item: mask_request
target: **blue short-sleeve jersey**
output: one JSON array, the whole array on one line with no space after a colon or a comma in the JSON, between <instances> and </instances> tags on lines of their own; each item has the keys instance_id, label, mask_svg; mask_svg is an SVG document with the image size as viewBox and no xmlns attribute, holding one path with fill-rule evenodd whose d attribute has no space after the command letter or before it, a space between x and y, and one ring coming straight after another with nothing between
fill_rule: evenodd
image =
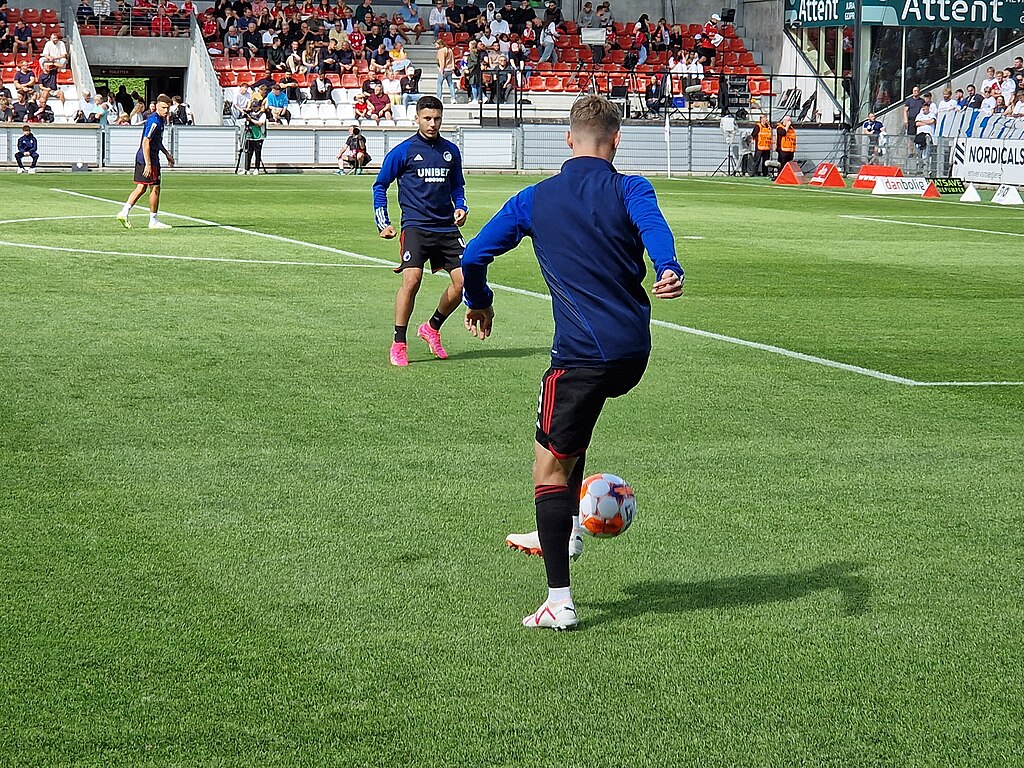
<instances>
[{"instance_id":1,"label":"blue short-sleeve jersey","mask_svg":"<svg viewBox=\"0 0 1024 768\"><path fill-rule=\"evenodd\" d=\"M150 156L149 161L152 166L160 166L160 153L163 149L162 140L165 124L163 119L157 113L153 113L147 119L144 125L142 139L148 138L150 142L149 148L150 152ZM146 164L147 160L143 153L142 140L140 140L140 146L137 152L136 159L137 164Z\"/></svg>"}]
</instances>

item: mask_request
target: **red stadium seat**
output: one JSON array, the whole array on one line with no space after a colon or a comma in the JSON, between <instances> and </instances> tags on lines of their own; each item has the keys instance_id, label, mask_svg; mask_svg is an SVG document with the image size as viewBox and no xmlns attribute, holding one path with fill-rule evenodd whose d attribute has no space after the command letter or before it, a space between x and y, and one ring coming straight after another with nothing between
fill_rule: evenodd
<instances>
[{"instance_id":1,"label":"red stadium seat","mask_svg":"<svg viewBox=\"0 0 1024 768\"><path fill-rule=\"evenodd\" d=\"M537 76L530 76L527 81L527 90L532 91L545 91L544 82L544 78Z\"/></svg>"},{"instance_id":2,"label":"red stadium seat","mask_svg":"<svg viewBox=\"0 0 1024 768\"><path fill-rule=\"evenodd\" d=\"M564 27L568 35L575 35L578 28L576 23L572 21L564 21Z\"/></svg>"},{"instance_id":3,"label":"red stadium seat","mask_svg":"<svg viewBox=\"0 0 1024 768\"><path fill-rule=\"evenodd\" d=\"M51 9L43 9L40 13L40 20L46 24L55 24L59 23L59 19L55 10Z\"/></svg>"},{"instance_id":4,"label":"red stadium seat","mask_svg":"<svg viewBox=\"0 0 1024 768\"><path fill-rule=\"evenodd\" d=\"M544 78L544 85L546 90L551 91L561 91L563 88L562 79L557 76L548 76Z\"/></svg>"},{"instance_id":5,"label":"red stadium seat","mask_svg":"<svg viewBox=\"0 0 1024 768\"><path fill-rule=\"evenodd\" d=\"M624 23L620 22L613 22L613 28L616 35L621 35L625 33L626 27Z\"/></svg>"},{"instance_id":6,"label":"red stadium seat","mask_svg":"<svg viewBox=\"0 0 1024 768\"><path fill-rule=\"evenodd\" d=\"M13 53L6 52L4 53L0 53L0 67L13 67L15 62L15 57Z\"/></svg>"},{"instance_id":7,"label":"red stadium seat","mask_svg":"<svg viewBox=\"0 0 1024 768\"><path fill-rule=\"evenodd\" d=\"M82 25L79 29L79 33L84 36L92 36L97 35L97 28L92 25Z\"/></svg>"},{"instance_id":8,"label":"red stadium seat","mask_svg":"<svg viewBox=\"0 0 1024 768\"><path fill-rule=\"evenodd\" d=\"M604 62L612 64L617 64L621 65L624 61L625 52L621 50L614 50L605 55Z\"/></svg>"},{"instance_id":9,"label":"red stadium seat","mask_svg":"<svg viewBox=\"0 0 1024 768\"><path fill-rule=\"evenodd\" d=\"M28 8L29 9L23 9L21 13L21 18L25 23L30 25L40 22L40 10Z\"/></svg>"},{"instance_id":10,"label":"red stadium seat","mask_svg":"<svg viewBox=\"0 0 1024 768\"><path fill-rule=\"evenodd\" d=\"M8 8L6 12L9 29L13 29L14 24L21 18L21 13L20 9L16 8Z\"/></svg>"},{"instance_id":11,"label":"red stadium seat","mask_svg":"<svg viewBox=\"0 0 1024 768\"><path fill-rule=\"evenodd\" d=\"M235 80L238 85L245 84L251 85L255 82L256 78L254 74L250 72L242 72L238 73L234 73Z\"/></svg>"},{"instance_id":12,"label":"red stadium seat","mask_svg":"<svg viewBox=\"0 0 1024 768\"><path fill-rule=\"evenodd\" d=\"M233 87L237 85L237 78L235 74L229 71L224 71L219 73L219 81L222 87Z\"/></svg>"},{"instance_id":13,"label":"red stadium seat","mask_svg":"<svg viewBox=\"0 0 1024 768\"><path fill-rule=\"evenodd\" d=\"M349 89L357 89L361 87L360 78L354 74L346 74L342 76L342 87Z\"/></svg>"},{"instance_id":14,"label":"red stadium seat","mask_svg":"<svg viewBox=\"0 0 1024 768\"><path fill-rule=\"evenodd\" d=\"M137 26L132 29L132 36L141 37L150 37L150 31L149 27L143 25L141 26Z\"/></svg>"},{"instance_id":15,"label":"red stadium seat","mask_svg":"<svg viewBox=\"0 0 1024 768\"><path fill-rule=\"evenodd\" d=\"M702 34L703 28L701 24L690 24L688 27L687 32L690 37L694 37L698 34Z\"/></svg>"},{"instance_id":16,"label":"red stadium seat","mask_svg":"<svg viewBox=\"0 0 1024 768\"><path fill-rule=\"evenodd\" d=\"M338 88L342 86L341 76L337 74L333 73L328 73L325 78L330 82L333 87Z\"/></svg>"},{"instance_id":17,"label":"red stadium seat","mask_svg":"<svg viewBox=\"0 0 1024 768\"><path fill-rule=\"evenodd\" d=\"M74 85L74 78L72 72L68 70L58 72L57 79L58 85Z\"/></svg>"},{"instance_id":18,"label":"red stadium seat","mask_svg":"<svg viewBox=\"0 0 1024 768\"><path fill-rule=\"evenodd\" d=\"M211 59L213 67L217 72L227 71L231 69L229 57L223 56L213 56Z\"/></svg>"},{"instance_id":19,"label":"red stadium seat","mask_svg":"<svg viewBox=\"0 0 1024 768\"><path fill-rule=\"evenodd\" d=\"M248 67L249 71L261 73L267 70L266 62L263 58L257 57L251 57L248 62Z\"/></svg>"},{"instance_id":20,"label":"red stadium seat","mask_svg":"<svg viewBox=\"0 0 1024 768\"><path fill-rule=\"evenodd\" d=\"M712 77L706 77L701 84L701 91L706 94L711 95L716 95L719 91L719 83L717 79Z\"/></svg>"},{"instance_id":21,"label":"red stadium seat","mask_svg":"<svg viewBox=\"0 0 1024 768\"><path fill-rule=\"evenodd\" d=\"M244 72L249 70L248 60L243 57L232 57L230 60L230 67L232 71L239 72Z\"/></svg>"},{"instance_id":22,"label":"red stadium seat","mask_svg":"<svg viewBox=\"0 0 1024 768\"><path fill-rule=\"evenodd\" d=\"M576 50L571 48L560 51L561 60L566 63L576 64L579 59L579 52Z\"/></svg>"},{"instance_id":23,"label":"red stadium seat","mask_svg":"<svg viewBox=\"0 0 1024 768\"><path fill-rule=\"evenodd\" d=\"M100 36L115 36L117 31L116 27L113 25L108 23L108 24L99 26L99 32Z\"/></svg>"},{"instance_id":24,"label":"red stadium seat","mask_svg":"<svg viewBox=\"0 0 1024 768\"><path fill-rule=\"evenodd\" d=\"M468 43L470 39L470 35L465 32L460 32L455 34L454 40L456 44L461 44Z\"/></svg>"},{"instance_id":25,"label":"red stadium seat","mask_svg":"<svg viewBox=\"0 0 1024 768\"><path fill-rule=\"evenodd\" d=\"M578 50L577 53L579 60L586 62L591 62L593 59L593 52L589 47L585 47Z\"/></svg>"},{"instance_id":26,"label":"red stadium seat","mask_svg":"<svg viewBox=\"0 0 1024 768\"><path fill-rule=\"evenodd\" d=\"M438 39L446 43L450 48L454 43L454 37L451 33L447 32L443 32L439 34Z\"/></svg>"}]
</instances>

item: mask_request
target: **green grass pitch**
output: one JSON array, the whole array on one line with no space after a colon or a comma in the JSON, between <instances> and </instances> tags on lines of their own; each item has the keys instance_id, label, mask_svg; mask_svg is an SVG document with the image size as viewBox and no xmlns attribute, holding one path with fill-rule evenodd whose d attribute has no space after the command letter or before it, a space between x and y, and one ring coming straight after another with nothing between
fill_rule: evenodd
<instances>
[{"instance_id":1,"label":"green grass pitch","mask_svg":"<svg viewBox=\"0 0 1024 768\"><path fill-rule=\"evenodd\" d=\"M166 173L163 206L175 230L150 233L141 207L130 232L116 225L114 204L53 190L123 201L131 186L127 175L57 174L0 178L0 516L4 535L0 567L0 764L14 766L986 766L1023 764L1024 386L914 386L657 326L652 363L640 388L605 409L588 460L588 470L620 473L637 489L639 518L622 539L594 541L572 569L582 628L570 634L525 631L518 623L545 596L542 562L503 549L505 533L534 528L530 464L539 377L549 362L550 308L541 298L499 291L494 337L481 344L454 320L443 330L452 359L437 362L412 338L408 370L387 365L396 275L346 252L394 261L397 247L375 236L368 177L290 176L244 178ZM709 180L654 181L688 274L685 299L655 304L655 318L921 382L1024 382L1024 218L1019 210ZM468 235L531 178L470 176ZM493 282L544 291L527 244L494 263ZM444 282L426 278L413 324L429 317ZM292 262L279 264L147 258L139 255Z\"/></svg>"}]
</instances>

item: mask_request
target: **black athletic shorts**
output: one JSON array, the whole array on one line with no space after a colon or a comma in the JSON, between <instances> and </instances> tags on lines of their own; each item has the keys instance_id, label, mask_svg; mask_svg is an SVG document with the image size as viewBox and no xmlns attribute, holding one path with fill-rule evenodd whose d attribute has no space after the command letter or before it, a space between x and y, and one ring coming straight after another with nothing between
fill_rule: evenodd
<instances>
[{"instance_id":1,"label":"black athletic shorts","mask_svg":"<svg viewBox=\"0 0 1024 768\"><path fill-rule=\"evenodd\" d=\"M406 268L423 268L429 262L432 273L442 270L450 271L461 267L461 258L466 244L459 232L434 232L406 226L401 232L400 241L401 264L393 270L397 273Z\"/></svg>"},{"instance_id":2,"label":"black athletic shorts","mask_svg":"<svg viewBox=\"0 0 1024 768\"><path fill-rule=\"evenodd\" d=\"M606 400L624 395L637 385L641 379L648 361L644 359L620 362L613 367L597 368L587 367L565 368L549 368L542 380L538 412L536 440L557 458L562 459L581 454L587 450L600 413Z\"/></svg>"},{"instance_id":3,"label":"black athletic shorts","mask_svg":"<svg viewBox=\"0 0 1024 768\"><path fill-rule=\"evenodd\" d=\"M161 166L157 165L152 165L152 171L153 175L150 179L144 176L145 164L135 163L134 183L151 186L160 185Z\"/></svg>"}]
</instances>

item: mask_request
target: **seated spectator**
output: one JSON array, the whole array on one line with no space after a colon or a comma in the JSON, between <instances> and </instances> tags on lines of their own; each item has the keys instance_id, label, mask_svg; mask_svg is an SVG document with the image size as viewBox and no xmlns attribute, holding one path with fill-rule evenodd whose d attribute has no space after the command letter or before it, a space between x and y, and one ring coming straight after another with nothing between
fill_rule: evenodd
<instances>
[{"instance_id":1,"label":"seated spectator","mask_svg":"<svg viewBox=\"0 0 1024 768\"><path fill-rule=\"evenodd\" d=\"M511 66L507 57L503 55L499 55L495 66L490 70L488 103L503 103L507 101L513 92L516 84L516 76L515 69Z\"/></svg>"},{"instance_id":2,"label":"seated spectator","mask_svg":"<svg viewBox=\"0 0 1024 768\"><path fill-rule=\"evenodd\" d=\"M29 97L37 91L38 81L35 75L29 68L29 62L23 59L19 64L14 76L15 95L24 94Z\"/></svg>"},{"instance_id":3,"label":"seated spectator","mask_svg":"<svg viewBox=\"0 0 1024 768\"><path fill-rule=\"evenodd\" d=\"M270 72L283 72L287 71L288 67L287 61L288 55L287 51L283 48L280 37L275 37L271 46L267 52L266 57L267 70Z\"/></svg>"},{"instance_id":4,"label":"seated spectator","mask_svg":"<svg viewBox=\"0 0 1024 768\"><path fill-rule=\"evenodd\" d=\"M454 32L459 32L464 30L464 21L462 11L456 4L454 0L447 0L447 4L444 10L448 26L448 31Z\"/></svg>"},{"instance_id":5,"label":"seated spectator","mask_svg":"<svg viewBox=\"0 0 1024 768\"><path fill-rule=\"evenodd\" d=\"M381 43L374 52L371 57L369 65L369 71L373 74L383 74L389 67L391 63L391 58L389 53L384 44Z\"/></svg>"},{"instance_id":6,"label":"seated spectator","mask_svg":"<svg viewBox=\"0 0 1024 768\"><path fill-rule=\"evenodd\" d=\"M12 123L14 119L14 114L9 99L4 93L0 95L0 124Z\"/></svg>"},{"instance_id":7,"label":"seated spectator","mask_svg":"<svg viewBox=\"0 0 1024 768\"><path fill-rule=\"evenodd\" d=\"M370 112L369 116L379 124L381 120L392 120L392 104L390 98L384 93L382 83L377 83L374 87L373 92L367 97L367 101L370 107Z\"/></svg>"},{"instance_id":8,"label":"seated spectator","mask_svg":"<svg viewBox=\"0 0 1024 768\"><path fill-rule=\"evenodd\" d=\"M58 83L58 71L56 65L49 61L42 65L42 70L38 79L39 97L42 102L46 103L51 95L55 95L63 106L65 100L65 96Z\"/></svg>"},{"instance_id":9,"label":"seated spectator","mask_svg":"<svg viewBox=\"0 0 1024 768\"><path fill-rule=\"evenodd\" d=\"M1016 81L1013 74L1010 69L1004 69L999 72L999 82L998 86L1005 101L1009 102L1013 97L1017 89Z\"/></svg>"},{"instance_id":10,"label":"seated spectator","mask_svg":"<svg viewBox=\"0 0 1024 768\"><path fill-rule=\"evenodd\" d=\"M289 101L287 96L282 89L281 84L275 83L266 98L267 116L269 121L278 124L285 122L290 124L291 115L289 109Z\"/></svg>"},{"instance_id":11,"label":"seated spectator","mask_svg":"<svg viewBox=\"0 0 1024 768\"><path fill-rule=\"evenodd\" d=\"M983 98L980 107L981 112L983 116L991 116L994 112L996 104L996 100L991 87L987 87L983 89Z\"/></svg>"},{"instance_id":12,"label":"seated spectator","mask_svg":"<svg viewBox=\"0 0 1024 768\"><path fill-rule=\"evenodd\" d=\"M111 9L110 0L95 0L93 4L93 12L98 22L102 24L110 18L112 12Z\"/></svg>"},{"instance_id":13,"label":"seated spectator","mask_svg":"<svg viewBox=\"0 0 1024 768\"><path fill-rule=\"evenodd\" d=\"M943 99L936 105L937 109L937 118L939 118L943 115L956 109L957 103L953 96L951 89L947 87L943 91Z\"/></svg>"},{"instance_id":14,"label":"seated spectator","mask_svg":"<svg viewBox=\"0 0 1024 768\"><path fill-rule=\"evenodd\" d=\"M291 42L291 49L286 60L286 71L293 74L301 74L306 72L302 62L302 54L298 40Z\"/></svg>"},{"instance_id":15,"label":"seated spectator","mask_svg":"<svg viewBox=\"0 0 1024 768\"><path fill-rule=\"evenodd\" d=\"M202 35L209 48L215 42L218 54L223 52L221 40L219 34L219 27L216 18L211 15L204 15L200 25ZM211 53L213 52L211 47Z\"/></svg>"},{"instance_id":16,"label":"seated spectator","mask_svg":"<svg viewBox=\"0 0 1024 768\"><path fill-rule=\"evenodd\" d=\"M279 82L282 90L290 103L297 103L301 104L305 99L303 94L294 75L290 73L283 75ZM273 82L270 85L272 91Z\"/></svg>"},{"instance_id":17,"label":"seated spectator","mask_svg":"<svg viewBox=\"0 0 1024 768\"><path fill-rule=\"evenodd\" d=\"M362 27L358 25L348 36L350 47L356 60L364 60L366 52L365 49L366 37Z\"/></svg>"},{"instance_id":18,"label":"seated spectator","mask_svg":"<svg viewBox=\"0 0 1024 768\"><path fill-rule=\"evenodd\" d=\"M16 22L13 34L13 52L16 54L25 53L33 58L35 47L31 28L20 19Z\"/></svg>"},{"instance_id":19,"label":"seated spectator","mask_svg":"<svg viewBox=\"0 0 1024 768\"><path fill-rule=\"evenodd\" d=\"M593 8L592 3L588 1L583 4L583 7L577 18L577 25L581 28L594 28L598 26L598 20L597 15Z\"/></svg>"},{"instance_id":20,"label":"seated spectator","mask_svg":"<svg viewBox=\"0 0 1024 768\"><path fill-rule=\"evenodd\" d=\"M11 108L13 116L13 122L18 122L23 123L27 122L34 111L28 99L28 94L25 92L19 92L14 103L12 103Z\"/></svg>"},{"instance_id":21,"label":"seated spectator","mask_svg":"<svg viewBox=\"0 0 1024 768\"><path fill-rule=\"evenodd\" d=\"M383 91L390 99L393 106L401 103L401 78L389 67L383 74L381 82L382 82Z\"/></svg>"},{"instance_id":22,"label":"seated spectator","mask_svg":"<svg viewBox=\"0 0 1024 768\"><path fill-rule=\"evenodd\" d=\"M447 32L451 31L450 26L448 23L444 5L442 0L436 0L430 12L428 19L428 25L436 39L441 32ZM529 0L523 0L525 3Z\"/></svg>"},{"instance_id":23,"label":"seated spectator","mask_svg":"<svg viewBox=\"0 0 1024 768\"><path fill-rule=\"evenodd\" d=\"M480 9L476 5L475 0L466 0L466 4L460 8L462 14L463 30L471 35L480 28L481 21L485 27L492 18L481 13Z\"/></svg>"},{"instance_id":24,"label":"seated spectator","mask_svg":"<svg viewBox=\"0 0 1024 768\"><path fill-rule=\"evenodd\" d=\"M238 86L238 91L231 105L231 115L237 119L241 119L242 116L247 113L252 102L253 96L249 85L243 83Z\"/></svg>"},{"instance_id":25,"label":"seated spectator","mask_svg":"<svg viewBox=\"0 0 1024 768\"><path fill-rule=\"evenodd\" d=\"M400 31L406 35L412 32L415 36L415 42L419 43L424 27L423 23L419 16L418 8L412 2L412 0L403 0L403 5L398 9L397 14L401 21Z\"/></svg>"},{"instance_id":26,"label":"seated spectator","mask_svg":"<svg viewBox=\"0 0 1024 768\"><path fill-rule=\"evenodd\" d=\"M1018 118L1020 117L1024 117L1024 91L1018 90L1015 94L1012 101L1007 107L1005 114L1010 117Z\"/></svg>"},{"instance_id":27,"label":"seated spectator","mask_svg":"<svg viewBox=\"0 0 1024 768\"><path fill-rule=\"evenodd\" d=\"M340 68L337 57L339 52L335 42L332 38L328 43L326 48L321 49L321 56L320 60L319 71L325 73L340 74Z\"/></svg>"},{"instance_id":28,"label":"seated spectator","mask_svg":"<svg viewBox=\"0 0 1024 768\"><path fill-rule=\"evenodd\" d=\"M33 175L36 171L36 166L39 158L38 149L38 143L36 137L32 134L30 125L24 125L22 129L22 136L18 138L15 158L18 165L17 173L21 174L26 172ZM24 159L31 159L31 165L27 170L24 166Z\"/></svg>"},{"instance_id":29,"label":"seated spectator","mask_svg":"<svg viewBox=\"0 0 1024 768\"><path fill-rule=\"evenodd\" d=\"M533 29L533 23L536 18L536 13L531 5L529 0L521 0L520 7L517 12L514 31L521 36L527 28Z\"/></svg>"},{"instance_id":30,"label":"seated spectator","mask_svg":"<svg viewBox=\"0 0 1024 768\"><path fill-rule=\"evenodd\" d=\"M86 114L87 122L103 125L108 125L108 114L109 108L106 99L99 92L93 96L93 102L89 110Z\"/></svg>"},{"instance_id":31,"label":"seated spectator","mask_svg":"<svg viewBox=\"0 0 1024 768\"><path fill-rule=\"evenodd\" d=\"M990 89L997 87L999 83L999 78L993 65L986 68L986 77L982 80L981 89L983 94L987 88Z\"/></svg>"},{"instance_id":32,"label":"seated spectator","mask_svg":"<svg viewBox=\"0 0 1024 768\"><path fill-rule=\"evenodd\" d=\"M325 73L321 72L310 82L310 99L316 101L326 101L330 100L330 96L333 86L327 78Z\"/></svg>"},{"instance_id":33,"label":"seated spectator","mask_svg":"<svg viewBox=\"0 0 1024 768\"><path fill-rule=\"evenodd\" d=\"M176 36L176 32L173 26L171 19L167 16L165 8L162 6L157 9L157 14L153 19L151 25L151 35L159 37L172 37ZM237 53L232 55L241 55L241 37L237 36L238 40Z\"/></svg>"},{"instance_id":34,"label":"seated spectator","mask_svg":"<svg viewBox=\"0 0 1024 768\"><path fill-rule=\"evenodd\" d=\"M223 39L223 55L230 57L237 57L242 56L242 38L234 24L228 27ZM156 23L156 19L154 19L154 30Z\"/></svg>"},{"instance_id":35,"label":"seated spectator","mask_svg":"<svg viewBox=\"0 0 1024 768\"><path fill-rule=\"evenodd\" d=\"M314 41L308 41L302 54L302 66L304 72L311 73L319 73L321 50Z\"/></svg>"},{"instance_id":36,"label":"seated spectator","mask_svg":"<svg viewBox=\"0 0 1024 768\"><path fill-rule=\"evenodd\" d=\"M967 85L967 91L964 103L962 108L967 109L980 109L983 102L983 96L977 93L974 84Z\"/></svg>"},{"instance_id":37,"label":"seated spectator","mask_svg":"<svg viewBox=\"0 0 1024 768\"><path fill-rule=\"evenodd\" d=\"M89 0L82 0L76 10L76 17L79 24L86 24L91 23L95 16L93 8L89 5Z\"/></svg>"},{"instance_id":38,"label":"seated spectator","mask_svg":"<svg viewBox=\"0 0 1024 768\"><path fill-rule=\"evenodd\" d=\"M341 45L336 55L339 75L350 74L355 72L355 56L350 42L346 40Z\"/></svg>"},{"instance_id":39,"label":"seated spectator","mask_svg":"<svg viewBox=\"0 0 1024 768\"><path fill-rule=\"evenodd\" d=\"M361 135L360 128L352 126L344 146L338 155L338 175L343 175L348 170L353 170L358 176L371 159L367 151L365 137Z\"/></svg>"},{"instance_id":40,"label":"seated spectator","mask_svg":"<svg viewBox=\"0 0 1024 768\"><path fill-rule=\"evenodd\" d=\"M263 50L263 34L257 30L257 23L254 21L250 21L242 35L242 54L247 58L260 58Z\"/></svg>"},{"instance_id":41,"label":"seated spectator","mask_svg":"<svg viewBox=\"0 0 1024 768\"><path fill-rule=\"evenodd\" d=\"M997 115L1002 114L1006 111L1006 107L1005 100L1001 93L994 97L995 103L992 110L992 114Z\"/></svg>"},{"instance_id":42,"label":"seated spectator","mask_svg":"<svg viewBox=\"0 0 1024 768\"><path fill-rule=\"evenodd\" d=\"M0 18L0 53L8 53L13 51L13 37L10 32L7 22Z\"/></svg>"},{"instance_id":43,"label":"seated spectator","mask_svg":"<svg viewBox=\"0 0 1024 768\"><path fill-rule=\"evenodd\" d=\"M124 111L112 94L108 94L105 98L105 104L107 111L107 120L108 124L115 125L119 124Z\"/></svg>"},{"instance_id":44,"label":"seated spectator","mask_svg":"<svg viewBox=\"0 0 1024 768\"><path fill-rule=\"evenodd\" d=\"M498 38L502 35L508 35L512 32L509 24L503 17L501 13L495 13L494 17L489 26L490 35L493 37Z\"/></svg>"},{"instance_id":45,"label":"seated spectator","mask_svg":"<svg viewBox=\"0 0 1024 768\"><path fill-rule=\"evenodd\" d=\"M66 45L56 32L53 32L44 46L40 59L40 64L53 63L59 71L63 71L67 70L69 63L69 53Z\"/></svg>"},{"instance_id":46,"label":"seated spectator","mask_svg":"<svg viewBox=\"0 0 1024 768\"><path fill-rule=\"evenodd\" d=\"M414 104L419 100L419 80L423 70L417 69L407 68L403 76L400 81L401 91L401 101L402 105L407 106Z\"/></svg>"},{"instance_id":47,"label":"seated spectator","mask_svg":"<svg viewBox=\"0 0 1024 768\"><path fill-rule=\"evenodd\" d=\"M361 120L370 118L372 108L367 99L367 94L360 92L355 95L353 105L354 114L356 118Z\"/></svg>"}]
</instances>

